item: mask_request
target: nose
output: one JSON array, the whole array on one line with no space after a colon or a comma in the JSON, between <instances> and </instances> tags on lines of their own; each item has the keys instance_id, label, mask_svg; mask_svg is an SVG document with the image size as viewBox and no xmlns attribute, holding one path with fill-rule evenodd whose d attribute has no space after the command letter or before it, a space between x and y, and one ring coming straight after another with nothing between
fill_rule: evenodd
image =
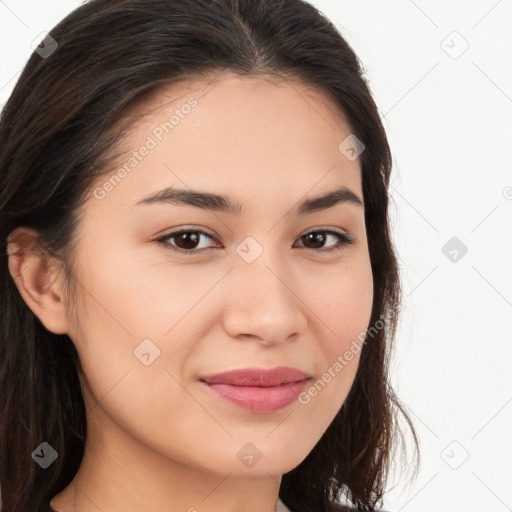
<instances>
[{"instance_id":1,"label":"nose","mask_svg":"<svg viewBox=\"0 0 512 512\"><path fill-rule=\"evenodd\" d=\"M260 257L255 262L248 264L242 261L237 262L228 277L229 288L228 292L230 299L224 303L225 307L223 314L224 329L232 337L238 339L254 339L265 345L273 345L294 340L305 332L307 321L303 311L308 309L300 295L300 287L290 270L272 263L270 258Z\"/></svg>"}]
</instances>

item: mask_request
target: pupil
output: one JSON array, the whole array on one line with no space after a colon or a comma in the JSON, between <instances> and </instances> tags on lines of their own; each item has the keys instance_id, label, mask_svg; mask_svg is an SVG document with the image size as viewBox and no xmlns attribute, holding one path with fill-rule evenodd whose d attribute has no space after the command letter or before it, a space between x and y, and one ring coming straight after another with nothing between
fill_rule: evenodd
<instances>
[{"instance_id":1,"label":"pupil","mask_svg":"<svg viewBox=\"0 0 512 512\"><path fill-rule=\"evenodd\" d=\"M325 239L324 235L321 233L311 233L305 236L310 239L310 242L312 240L315 247L321 247L325 242L324 238ZM318 243L314 242L316 237Z\"/></svg>"},{"instance_id":2,"label":"pupil","mask_svg":"<svg viewBox=\"0 0 512 512\"><path fill-rule=\"evenodd\" d=\"M188 249L193 249L194 247L193 248L194 243L197 244L198 240L197 241L198 237L196 233L183 233L179 236L179 240L184 241L185 241L185 247L181 247L183 248ZM192 246L186 244L188 243L192 243Z\"/></svg>"}]
</instances>

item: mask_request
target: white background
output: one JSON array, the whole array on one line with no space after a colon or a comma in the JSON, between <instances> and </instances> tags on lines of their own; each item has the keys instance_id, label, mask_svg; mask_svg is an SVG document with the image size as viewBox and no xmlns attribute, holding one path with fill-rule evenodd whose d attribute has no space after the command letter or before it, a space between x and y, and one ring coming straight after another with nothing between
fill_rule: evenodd
<instances>
[{"instance_id":1,"label":"white background","mask_svg":"<svg viewBox=\"0 0 512 512\"><path fill-rule=\"evenodd\" d=\"M512 110L512 0L452 1L400 0L378 1L312 0L314 4L333 21L361 59L387 131L395 160L391 190L391 215L404 286L404 310L397 339L392 379L399 396L406 404L420 436L422 463L418 478L410 483L407 473L392 475L384 503L386 510L412 512L453 511L475 512L512 510L512 443L510 434L512 423L512 380L509 368L512 362ZM83 2L73 1L0 0L0 105L4 104L32 50L30 45L43 31L47 31ZM453 236L468 248L464 256L459 249L453 262L441 250Z\"/></svg>"}]
</instances>

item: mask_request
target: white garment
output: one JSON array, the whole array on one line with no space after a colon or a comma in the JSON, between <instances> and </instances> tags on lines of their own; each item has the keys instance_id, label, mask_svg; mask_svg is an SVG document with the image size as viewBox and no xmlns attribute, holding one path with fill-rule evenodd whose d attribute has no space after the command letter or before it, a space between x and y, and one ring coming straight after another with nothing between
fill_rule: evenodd
<instances>
[{"instance_id":1,"label":"white garment","mask_svg":"<svg viewBox=\"0 0 512 512\"><path fill-rule=\"evenodd\" d=\"M291 512L289 508L288 509L284 503L283 503L279 497L278 496L277 507L276 512Z\"/></svg>"}]
</instances>

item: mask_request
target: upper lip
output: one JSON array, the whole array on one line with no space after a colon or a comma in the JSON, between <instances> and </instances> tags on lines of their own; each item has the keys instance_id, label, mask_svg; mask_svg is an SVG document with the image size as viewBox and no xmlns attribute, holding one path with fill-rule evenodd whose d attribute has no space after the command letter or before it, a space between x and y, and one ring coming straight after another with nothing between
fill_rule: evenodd
<instances>
[{"instance_id":1,"label":"upper lip","mask_svg":"<svg viewBox=\"0 0 512 512\"><path fill-rule=\"evenodd\" d=\"M239 386L259 386L264 387L277 386L288 383L295 382L299 382L308 379L310 376L306 373L296 368L280 366L271 369L259 368L245 368L201 377L200 380L209 383L217 383L234 385Z\"/></svg>"}]
</instances>

